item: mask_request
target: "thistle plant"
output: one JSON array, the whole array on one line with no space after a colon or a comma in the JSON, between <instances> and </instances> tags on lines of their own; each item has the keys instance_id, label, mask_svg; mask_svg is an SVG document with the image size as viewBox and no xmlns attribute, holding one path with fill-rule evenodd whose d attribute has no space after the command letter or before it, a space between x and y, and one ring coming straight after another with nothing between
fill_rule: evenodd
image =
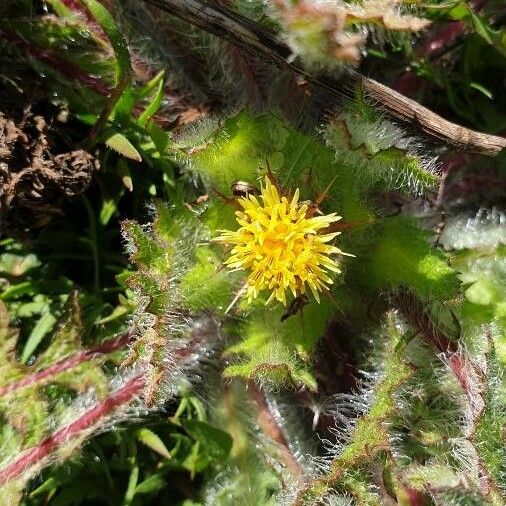
<instances>
[{"instance_id":1,"label":"thistle plant","mask_svg":"<svg viewBox=\"0 0 506 506\"><path fill-rule=\"evenodd\" d=\"M490 24L469 4L408 4L404 2L249 2L52 0L6 3L0 7L0 78L10 98L0 100L0 175L7 215L34 210L25 197L45 200L52 195L40 175L49 164L58 176L73 177L60 162L66 152L97 161L84 185L52 200L47 221L38 212L7 223L0 258L0 500L10 504L214 504L501 505L506 488L504 368L506 362L504 162L500 117L487 134L454 125L356 70L359 62L374 74L373 58L384 57L385 75L396 73L396 57L439 87L437 63L419 59L411 49L424 29L429 43L437 28L458 20L488 48L502 52L500 7L490 1ZM26 168L33 147L42 152L36 177ZM491 94L483 83L473 82L472 93ZM479 128L478 114L456 117ZM448 49L456 60L467 57L456 46ZM451 154L455 145L469 154Z\"/></svg>"}]
</instances>

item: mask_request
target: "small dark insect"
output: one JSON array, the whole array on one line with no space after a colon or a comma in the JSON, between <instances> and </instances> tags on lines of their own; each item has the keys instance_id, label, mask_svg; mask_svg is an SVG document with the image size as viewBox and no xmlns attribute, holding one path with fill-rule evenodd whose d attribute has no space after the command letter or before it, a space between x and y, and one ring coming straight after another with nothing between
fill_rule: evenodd
<instances>
[{"instance_id":1,"label":"small dark insect","mask_svg":"<svg viewBox=\"0 0 506 506\"><path fill-rule=\"evenodd\" d=\"M250 194L255 195L259 194L260 192L256 187L246 182L237 180L232 182L231 187L232 194L236 197L248 197Z\"/></svg>"},{"instance_id":2,"label":"small dark insect","mask_svg":"<svg viewBox=\"0 0 506 506\"><path fill-rule=\"evenodd\" d=\"M291 302L286 311L281 318L281 322L285 321L286 319L302 310L305 305L309 303L309 300L307 296L302 294L298 296Z\"/></svg>"},{"instance_id":3,"label":"small dark insect","mask_svg":"<svg viewBox=\"0 0 506 506\"><path fill-rule=\"evenodd\" d=\"M325 189L318 195L314 201L301 201L299 204L300 206L307 205L306 217L311 218L316 214L321 215L324 213L320 210L320 206L326 197L337 177L337 174Z\"/></svg>"}]
</instances>

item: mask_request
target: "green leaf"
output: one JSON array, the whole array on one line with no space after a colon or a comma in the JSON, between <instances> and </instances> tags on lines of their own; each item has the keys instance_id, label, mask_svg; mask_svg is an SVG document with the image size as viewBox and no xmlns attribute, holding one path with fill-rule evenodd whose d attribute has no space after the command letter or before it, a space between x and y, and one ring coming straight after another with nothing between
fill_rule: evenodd
<instances>
[{"instance_id":1,"label":"green leaf","mask_svg":"<svg viewBox=\"0 0 506 506\"><path fill-rule=\"evenodd\" d=\"M472 82L471 84L470 82L470 87L479 91L484 95L490 99L492 100L493 99L493 95L491 91L486 88L482 85L478 83L474 82Z\"/></svg>"},{"instance_id":2,"label":"green leaf","mask_svg":"<svg viewBox=\"0 0 506 506\"><path fill-rule=\"evenodd\" d=\"M150 476L142 482L138 484L135 490L135 494L147 494L154 493L165 488L167 484L161 475L155 474Z\"/></svg>"},{"instance_id":3,"label":"green leaf","mask_svg":"<svg viewBox=\"0 0 506 506\"><path fill-rule=\"evenodd\" d=\"M94 323L97 325L103 325L114 321L119 319L123 319L123 317L129 314L132 309L127 306L128 302L125 298L125 302L119 305L115 306L111 313L101 318Z\"/></svg>"},{"instance_id":4,"label":"green leaf","mask_svg":"<svg viewBox=\"0 0 506 506\"><path fill-rule=\"evenodd\" d=\"M51 7L58 15L63 17L66 16L72 16L73 12L64 4L62 0L47 0L47 2Z\"/></svg>"},{"instance_id":5,"label":"green leaf","mask_svg":"<svg viewBox=\"0 0 506 506\"><path fill-rule=\"evenodd\" d=\"M497 289L493 281L485 278L481 278L471 285L465 292L466 298L475 304L482 305L488 305L501 301L501 293Z\"/></svg>"},{"instance_id":6,"label":"green leaf","mask_svg":"<svg viewBox=\"0 0 506 506\"><path fill-rule=\"evenodd\" d=\"M197 248L195 253L196 259L195 264L181 279L181 291L185 302L185 306L196 312L206 309L212 309L217 311L221 314L224 313L231 301L231 297L234 292L234 287L237 287L237 276L222 268L221 260L216 253L210 247L202 246Z\"/></svg>"},{"instance_id":7,"label":"green leaf","mask_svg":"<svg viewBox=\"0 0 506 506\"><path fill-rule=\"evenodd\" d=\"M170 142L169 135L161 128L154 122L151 122L149 126L149 132L154 144L160 155L164 154Z\"/></svg>"},{"instance_id":8,"label":"green leaf","mask_svg":"<svg viewBox=\"0 0 506 506\"><path fill-rule=\"evenodd\" d=\"M30 493L29 497L33 497L40 494L53 490L57 487L59 483L57 479L53 476L52 476L43 482L43 483Z\"/></svg>"},{"instance_id":9,"label":"green leaf","mask_svg":"<svg viewBox=\"0 0 506 506\"><path fill-rule=\"evenodd\" d=\"M53 505L58 506L68 506L72 505L81 500L87 497L90 498L90 487L83 483L75 482L70 484L65 488L59 491L54 500L51 501Z\"/></svg>"},{"instance_id":10,"label":"green leaf","mask_svg":"<svg viewBox=\"0 0 506 506\"><path fill-rule=\"evenodd\" d=\"M160 76L156 91L152 99L141 115L139 117L137 123L141 126L145 126L147 122L156 112L159 108L162 102L164 95L164 82L162 78L164 74L162 70L155 79Z\"/></svg>"},{"instance_id":11,"label":"green leaf","mask_svg":"<svg viewBox=\"0 0 506 506\"><path fill-rule=\"evenodd\" d=\"M132 86L129 82L123 89L119 98L115 103L112 111L112 115L116 123L122 125L128 125L132 118L134 108L136 101L136 97Z\"/></svg>"},{"instance_id":12,"label":"green leaf","mask_svg":"<svg viewBox=\"0 0 506 506\"><path fill-rule=\"evenodd\" d=\"M129 478L126 493L125 491L124 506L132 505L135 495L138 482L139 474L139 469L138 465L134 462L131 470Z\"/></svg>"},{"instance_id":13,"label":"green leaf","mask_svg":"<svg viewBox=\"0 0 506 506\"><path fill-rule=\"evenodd\" d=\"M474 28L479 35L487 42L491 45L494 45L493 36L493 31L485 23L483 19L479 16L470 10L471 15Z\"/></svg>"},{"instance_id":14,"label":"green leaf","mask_svg":"<svg viewBox=\"0 0 506 506\"><path fill-rule=\"evenodd\" d=\"M362 262L350 262L350 269L357 269L357 282L364 286L364 290L369 290L372 285L376 290L404 287L414 292L424 300L437 300L442 301L455 297L458 292L458 284L457 273L449 266L444 254L430 245L427 233L418 228L413 220L402 217L391 217L381 223L377 228L378 235L372 245L368 245L367 250L362 252L354 251L357 257L363 256Z\"/></svg>"},{"instance_id":15,"label":"green leaf","mask_svg":"<svg viewBox=\"0 0 506 506\"><path fill-rule=\"evenodd\" d=\"M142 158L138 151L124 135L119 133L115 133L106 139L105 143L107 146L123 156L134 161L141 162Z\"/></svg>"},{"instance_id":16,"label":"green leaf","mask_svg":"<svg viewBox=\"0 0 506 506\"><path fill-rule=\"evenodd\" d=\"M259 166L265 166L265 161L268 156L277 151L284 145L289 131L289 127L273 115L267 114L254 117L245 110L235 117L228 119L218 133L212 133L212 138L190 140L191 148L196 151L188 157L188 162L214 187L229 195L231 183L235 180L242 180L255 184ZM194 143L201 142L200 146Z\"/></svg>"},{"instance_id":17,"label":"green leaf","mask_svg":"<svg viewBox=\"0 0 506 506\"><path fill-rule=\"evenodd\" d=\"M37 286L35 282L29 281L24 281L17 284L11 285L0 293L0 299L5 301L18 298L24 295L33 294L37 292Z\"/></svg>"},{"instance_id":18,"label":"green leaf","mask_svg":"<svg viewBox=\"0 0 506 506\"><path fill-rule=\"evenodd\" d=\"M52 329L57 320L55 316L48 312L40 318L30 334L24 347L21 356L21 362L26 364L37 348L42 340Z\"/></svg>"},{"instance_id":19,"label":"green leaf","mask_svg":"<svg viewBox=\"0 0 506 506\"><path fill-rule=\"evenodd\" d=\"M73 291L69 295L63 308L63 312L49 346L38 358L37 365L41 367L46 365L46 367L76 351L81 347L81 336L83 331L82 314L81 308L77 291Z\"/></svg>"},{"instance_id":20,"label":"green leaf","mask_svg":"<svg viewBox=\"0 0 506 506\"><path fill-rule=\"evenodd\" d=\"M468 5L463 2L461 2L454 7L448 12L448 16L453 20L460 20L464 19L470 15L470 9Z\"/></svg>"},{"instance_id":21,"label":"green leaf","mask_svg":"<svg viewBox=\"0 0 506 506\"><path fill-rule=\"evenodd\" d=\"M40 265L40 262L35 254L20 255L9 253L0 254L0 273L4 273L10 276L18 277L24 275L30 270Z\"/></svg>"},{"instance_id":22,"label":"green leaf","mask_svg":"<svg viewBox=\"0 0 506 506\"><path fill-rule=\"evenodd\" d=\"M15 316L19 318L28 318L32 317L36 315L41 315L46 313L49 309L50 299L45 296L37 296L34 298L38 299L32 302L24 303L17 306L15 312Z\"/></svg>"},{"instance_id":23,"label":"green leaf","mask_svg":"<svg viewBox=\"0 0 506 506\"><path fill-rule=\"evenodd\" d=\"M367 50L367 54L368 56L372 56L383 59L387 59L388 57L387 53L386 53L383 51L371 48L368 48Z\"/></svg>"},{"instance_id":24,"label":"green leaf","mask_svg":"<svg viewBox=\"0 0 506 506\"><path fill-rule=\"evenodd\" d=\"M160 82L162 81L166 71L161 70L149 81L141 88L136 92L136 97L138 101L147 96L151 94L154 90L158 88Z\"/></svg>"},{"instance_id":25,"label":"green leaf","mask_svg":"<svg viewBox=\"0 0 506 506\"><path fill-rule=\"evenodd\" d=\"M158 435L153 432L149 429L145 428L142 428L137 431L137 439L145 445L166 459L170 459L171 457L170 453L163 442Z\"/></svg>"},{"instance_id":26,"label":"green leaf","mask_svg":"<svg viewBox=\"0 0 506 506\"><path fill-rule=\"evenodd\" d=\"M197 442L202 445L202 449L209 458L214 461L222 462L228 457L232 447L233 440L229 433L224 431L205 422L196 420L183 420L182 424L187 433Z\"/></svg>"},{"instance_id":27,"label":"green leaf","mask_svg":"<svg viewBox=\"0 0 506 506\"><path fill-rule=\"evenodd\" d=\"M117 212L117 208L118 204L116 198L104 198L102 202L102 206L100 210L99 219L101 225L106 226L109 222L113 215Z\"/></svg>"},{"instance_id":28,"label":"green leaf","mask_svg":"<svg viewBox=\"0 0 506 506\"><path fill-rule=\"evenodd\" d=\"M80 0L90 12L109 39L115 53L117 60L117 81L121 82L124 76L130 74L131 70L130 54L129 54L127 41L125 39L122 32L117 25L108 10L97 0Z\"/></svg>"}]
</instances>

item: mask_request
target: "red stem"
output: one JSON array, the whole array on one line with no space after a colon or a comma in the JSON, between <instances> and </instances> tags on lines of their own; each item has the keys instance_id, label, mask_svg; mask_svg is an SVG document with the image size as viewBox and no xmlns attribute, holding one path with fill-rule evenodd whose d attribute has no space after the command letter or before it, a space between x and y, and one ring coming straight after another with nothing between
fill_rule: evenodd
<instances>
[{"instance_id":1,"label":"red stem","mask_svg":"<svg viewBox=\"0 0 506 506\"><path fill-rule=\"evenodd\" d=\"M405 317L412 327L416 329L420 334L428 343L433 345L438 351L444 355L448 362L449 367L468 399L473 419L477 419L481 414L483 408L484 402L481 396L480 387L480 377L479 373L469 359L459 351L456 341L452 340L434 325L424 307L422 303L416 299L413 295L403 291L397 298L398 305Z\"/></svg>"},{"instance_id":2,"label":"red stem","mask_svg":"<svg viewBox=\"0 0 506 506\"><path fill-rule=\"evenodd\" d=\"M0 471L0 485L23 472L41 461L63 444L99 422L103 418L111 414L115 409L131 402L133 398L141 392L144 386L143 374L138 374L131 379L123 386L117 390L109 397L103 401L95 404L93 408L86 412L68 425L57 431L38 445L24 453L13 462Z\"/></svg>"},{"instance_id":3,"label":"red stem","mask_svg":"<svg viewBox=\"0 0 506 506\"><path fill-rule=\"evenodd\" d=\"M402 290L396 297L396 304L410 325L419 332L422 337L428 342L436 347L438 351L447 354L457 353L457 346L455 342L451 340L440 330L434 325L422 302L418 300L415 296L406 290Z\"/></svg>"},{"instance_id":4,"label":"red stem","mask_svg":"<svg viewBox=\"0 0 506 506\"><path fill-rule=\"evenodd\" d=\"M257 411L259 424L264 432L274 441L278 444L278 451L287 468L294 477L298 480L303 479L303 471L298 461L291 451L289 443L282 429L270 409L269 404L263 392L253 381L248 381L248 392L256 407Z\"/></svg>"},{"instance_id":5,"label":"red stem","mask_svg":"<svg viewBox=\"0 0 506 506\"><path fill-rule=\"evenodd\" d=\"M145 372L141 372L130 379L121 387L109 395L104 401L98 402L92 407L71 423L55 432L36 446L25 451L15 460L0 471L0 485L24 472L41 461L64 444L94 426L104 418L112 414L115 409L130 403L136 396L140 395L145 386ZM45 372L51 370L53 375L61 372L80 363L90 357L103 353L109 353L126 345L134 339L130 333L128 333L85 352L81 352L58 363L45 370L30 376L39 380L41 376L45 378L51 376ZM181 365L193 359L199 343L195 340L190 340L186 345L173 351L175 357ZM29 383L25 381L23 385L15 384L19 388ZM33 379L30 385L37 380Z\"/></svg>"},{"instance_id":6,"label":"red stem","mask_svg":"<svg viewBox=\"0 0 506 506\"><path fill-rule=\"evenodd\" d=\"M397 297L397 302L402 312L410 324L419 331L423 338L444 355L450 369L460 386L468 402L467 406L472 419L472 428L474 432L485 408L486 383L479 369L465 354L459 351L455 341L450 340L445 334L433 325L428 314L423 307L420 301L410 294L404 292ZM488 495L495 485L486 468L477 449L477 457L479 469L479 490L484 495ZM473 444L474 434L467 438ZM420 504L415 497L415 505Z\"/></svg>"},{"instance_id":7,"label":"red stem","mask_svg":"<svg viewBox=\"0 0 506 506\"><path fill-rule=\"evenodd\" d=\"M81 351L59 361L45 369L33 373L9 385L0 388L0 397L7 395L21 388L28 387L40 383L79 365L84 362L101 355L111 353L124 347L133 340L131 333L127 333L88 350Z\"/></svg>"}]
</instances>

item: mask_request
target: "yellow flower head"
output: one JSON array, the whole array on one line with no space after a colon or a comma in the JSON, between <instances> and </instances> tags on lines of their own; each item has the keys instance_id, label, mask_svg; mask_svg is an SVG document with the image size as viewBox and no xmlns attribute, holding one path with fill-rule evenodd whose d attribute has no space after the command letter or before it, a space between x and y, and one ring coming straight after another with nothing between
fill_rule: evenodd
<instances>
[{"instance_id":1,"label":"yellow flower head","mask_svg":"<svg viewBox=\"0 0 506 506\"><path fill-rule=\"evenodd\" d=\"M341 273L333 255L344 254L339 248L329 244L340 232L324 233L331 223L342 218L334 213L328 215L312 217L308 216L308 204L298 204L299 192L298 188L290 202L285 196L280 197L278 191L267 176L260 196L261 202L253 195L237 199L243 210L235 212L240 228L236 231L222 230L216 241L232 245L231 255L226 262L227 266L234 270L249 270L247 281L247 295L250 303L262 289L272 291L267 303L275 298L286 306L286 290L290 289L294 296L304 293L307 285L319 303L319 291L326 290L333 281L326 272Z\"/></svg>"}]
</instances>

